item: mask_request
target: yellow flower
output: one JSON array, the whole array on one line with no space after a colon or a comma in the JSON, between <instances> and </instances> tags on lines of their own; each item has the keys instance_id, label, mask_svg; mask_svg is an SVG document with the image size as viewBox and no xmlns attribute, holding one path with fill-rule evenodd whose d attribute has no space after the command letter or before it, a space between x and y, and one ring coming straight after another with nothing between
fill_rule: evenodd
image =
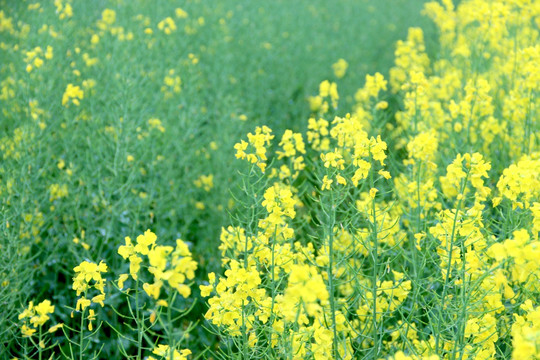
<instances>
[{"instance_id":1,"label":"yellow flower","mask_svg":"<svg viewBox=\"0 0 540 360\"><path fill-rule=\"evenodd\" d=\"M123 289L125 281L128 279L129 275L127 274L121 274L119 277L118 281L118 285L119 289Z\"/></svg>"},{"instance_id":2,"label":"yellow flower","mask_svg":"<svg viewBox=\"0 0 540 360\"><path fill-rule=\"evenodd\" d=\"M140 269L140 263L142 262L142 258L135 254L134 254L129 257L130 265L130 274L134 280L138 280L138 273Z\"/></svg>"},{"instance_id":3,"label":"yellow flower","mask_svg":"<svg viewBox=\"0 0 540 360\"><path fill-rule=\"evenodd\" d=\"M147 255L149 251L149 247L155 244L157 237L154 233L149 230L147 230L143 235L139 235L137 238L137 245L136 245L134 250L140 254L143 255Z\"/></svg>"},{"instance_id":4,"label":"yellow flower","mask_svg":"<svg viewBox=\"0 0 540 360\"><path fill-rule=\"evenodd\" d=\"M332 68L336 77L339 79L343 78L345 74L348 67L348 62L343 59L339 59L337 62L332 65Z\"/></svg>"},{"instance_id":5,"label":"yellow flower","mask_svg":"<svg viewBox=\"0 0 540 360\"><path fill-rule=\"evenodd\" d=\"M87 319L89 321L88 326L88 330L91 331L93 330L93 326L92 321L94 321L96 320L96 316L94 310L92 309L90 309L89 312Z\"/></svg>"},{"instance_id":6,"label":"yellow flower","mask_svg":"<svg viewBox=\"0 0 540 360\"><path fill-rule=\"evenodd\" d=\"M188 16L187 12L180 8L176 8L175 11L175 13L176 17L181 18L187 18Z\"/></svg>"},{"instance_id":7,"label":"yellow flower","mask_svg":"<svg viewBox=\"0 0 540 360\"><path fill-rule=\"evenodd\" d=\"M333 182L333 180L331 179L327 179L329 178L325 175L323 178L323 184L321 188L324 192L324 190L329 190L331 189L331 185Z\"/></svg>"},{"instance_id":8,"label":"yellow flower","mask_svg":"<svg viewBox=\"0 0 540 360\"><path fill-rule=\"evenodd\" d=\"M84 97L84 92L79 86L75 86L70 83L67 86L62 98L62 105L64 106L68 105L68 104L71 99L71 102L77 106L79 106L80 102Z\"/></svg>"},{"instance_id":9,"label":"yellow flower","mask_svg":"<svg viewBox=\"0 0 540 360\"><path fill-rule=\"evenodd\" d=\"M379 170L378 173L378 174L382 176L386 179L390 179L391 177L390 173L387 171L383 170Z\"/></svg>"},{"instance_id":10,"label":"yellow flower","mask_svg":"<svg viewBox=\"0 0 540 360\"><path fill-rule=\"evenodd\" d=\"M85 298L79 298L76 305L76 311L83 311L88 307L91 305L91 300L89 300Z\"/></svg>"},{"instance_id":11,"label":"yellow flower","mask_svg":"<svg viewBox=\"0 0 540 360\"><path fill-rule=\"evenodd\" d=\"M29 328L28 326L24 325L21 328L21 332L23 335L23 337L31 337L36 331L36 329Z\"/></svg>"},{"instance_id":12,"label":"yellow flower","mask_svg":"<svg viewBox=\"0 0 540 360\"><path fill-rule=\"evenodd\" d=\"M97 303L101 305L103 308L104 304L105 296L104 294L100 294L98 295L93 297L91 300L93 303Z\"/></svg>"},{"instance_id":13,"label":"yellow flower","mask_svg":"<svg viewBox=\"0 0 540 360\"><path fill-rule=\"evenodd\" d=\"M145 283L144 282L143 287L144 291L151 297L155 299L159 298L160 291L161 289L162 283L163 282L159 281L153 284Z\"/></svg>"},{"instance_id":14,"label":"yellow flower","mask_svg":"<svg viewBox=\"0 0 540 360\"><path fill-rule=\"evenodd\" d=\"M125 245L121 245L118 250L118 254L120 255L125 259L126 259L132 255L135 251L130 238L129 237L125 237Z\"/></svg>"},{"instance_id":15,"label":"yellow flower","mask_svg":"<svg viewBox=\"0 0 540 360\"><path fill-rule=\"evenodd\" d=\"M342 176L338 174L337 176L336 174L336 179L337 183L342 185L346 185L347 183L346 179Z\"/></svg>"},{"instance_id":16,"label":"yellow flower","mask_svg":"<svg viewBox=\"0 0 540 360\"><path fill-rule=\"evenodd\" d=\"M64 323L61 323L57 324L51 327L48 331L49 333L53 333L57 331L58 329L63 328Z\"/></svg>"}]
</instances>

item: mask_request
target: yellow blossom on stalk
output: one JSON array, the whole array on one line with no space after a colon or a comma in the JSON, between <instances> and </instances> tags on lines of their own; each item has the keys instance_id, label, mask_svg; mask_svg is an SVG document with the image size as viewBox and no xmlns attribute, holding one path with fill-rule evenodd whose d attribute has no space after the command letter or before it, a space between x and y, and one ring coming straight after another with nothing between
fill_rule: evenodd
<instances>
[{"instance_id":1,"label":"yellow blossom on stalk","mask_svg":"<svg viewBox=\"0 0 540 360\"><path fill-rule=\"evenodd\" d=\"M51 327L48 331L49 333L53 333L57 331L58 329L63 328L64 324L62 323L58 323L60 324L57 324Z\"/></svg>"},{"instance_id":2,"label":"yellow blossom on stalk","mask_svg":"<svg viewBox=\"0 0 540 360\"><path fill-rule=\"evenodd\" d=\"M89 309L89 313L87 317L88 323L88 330L91 331L93 330L93 326L92 321L94 321L96 320L95 311L93 309Z\"/></svg>"},{"instance_id":3,"label":"yellow blossom on stalk","mask_svg":"<svg viewBox=\"0 0 540 360\"><path fill-rule=\"evenodd\" d=\"M208 300L209 308L205 316L206 319L211 320L213 324L226 327L229 333L233 336L239 336L242 325L242 308L251 304L267 304L267 300L266 291L259 287L261 280L259 273L256 269L244 269L236 260L230 261L230 269L225 271L225 277L220 279L216 287L216 295ZM245 328L250 331L253 327L253 321L260 316L264 316L264 312L257 312L261 315L250 315L245 321Z\"/></svg>"},{"instance_id":4,"label":"yellow blossom on stalk","mask_svg":"<svg viewBox=\"0 0 540 360\"><path fill-rule=\"evenodd\" d=\"M249 162L257 165L264 174L266 167L266 146L270 146L270 142L274 137L271 133L272 130L266 126L256 127L255 133L247 133L248 143L243 140L239 143L235 144L234 148L236 151L236 158L241 159L245 159ZM253 148L254 152L246 152L249 145Z\"/></svg>"},{"instance_id":5,"label":"yellow blossom on stalk","mask_svg":"<svg viewBox=\"0 0 540 360\"><path fill-rule=\"evenodd\" d=\"M383 110L388 108L388 102L386 101L382 101L378 102L375 106L375 109L379 110Z\"/></svg>"},{"instance_id":6,"label":"yellow blossom on stalk","mask_svg":"<svg viewBox=\"0 0 540 360\"><path fill-rule=\"evenodd\" d=\"M305 145L303 139L302 134L298 133L294 133L290 130L286 130L279 144L282 147L283 151L276 151L277 156L278 154L278 159L281 159L285 157L294 159L297 155L297 153L304 154L306 153L305 149Z\"/></svg>"},{"instance_id":7,"label":"yellow blossom on stalk","mask_svg":"<svg viewBox=\"0 0 540 360\"><path fill-rule=\"evenodd\" d=\"M126 236L124 240L126 244L122 245L118 248L118 254L125 259L129 259L129 273L134 280L138 280L138 274L141 267L142 258L139 257L136 253L135 247L131 241L130 237ZM122 289L124 283L127 279L127 273L119 276L118 285ZM140 246L138 249L144 251L144 246Z\"/></svg>"},{"instance_id":8,"label":"yellow blossom on stalk","mask_svg":"<svg viewBox=\"0 0 540 360\"><path fill-rule=\"evenodd\" d=\"M49 188L50 195L49 200L51 202L55 201L55 200L63 198L68 196L68 189L66 184L61 184L63 185L57 184L52 184Z\"/></svg>"},{"instance_id":9,"label":"yellow blossom on stalk","mask_svg":"<svg viewBox=\"0 0 540 360\"><path fill-rule=\"evenodd\" d=\"M107 272L107 265L102 261L98 264L86 261L83 261L82 263L74 268L75 276L73 279L73 288L79 296L84 293L84 296L78 299L76 310L80 310L84 311L87 307L91 305L92 300L85 298L89 290L94 289L99 292L98 296L94 296L92 299L103 306L103 301L105 298L105 285L106 279L102 278L102 273Z\"/></svg>"},{"instance_id":10,"label":"yellow blossom on stalk","mask_svg":"<svg viewBox=\"0 0 540 360\"><path fill-rule=\"evenodd\" d=\"M64 1L60 0L54 0L54 5L56 8L56 13L57 13L60 20L61 20L72 17L73 15L73 10L69 0Z\"/></svg>"},{"instance_id":11,"label":"yellow blossom on stalk","mask_svg":"<svg viewBox=\"0 0 540 360\"><path fill-rule=\"evenodd\" d=\"M281 312L285 320L293 322L297 317L300 324L309 322L308 317L316 317L322 310L322 306L329 299L329 294L324 282L323 278L315 266L307 265L292 265L288 279L288 285L282 297L277 301L281 308Z\"/></svg>"},{"instance_id":12,"label":"yellow blossom on stalk","mask_svg":"<svg viewBox=\"0 0 540 360\"><path fill-rule=\"evenodd\" d=\"M320 112L323 114L327 112L328 110L328 103L322 100L324 99L320 96L311 96L309 97L308 98L309 105L310 107L310 111L314 113L316 112Z\"/></svg>"},{"instance_id":13,"label":"yellow blossom on stalk","mask_svg":"<svg viewBox=\"0 0 540 360\"><path fill-rule=\"evenodd\" d=\"M540 329L540 306L535 307L532 301L528 299L519 307L526 313L523 315L514 314L515 320L514 324L512 326L512 343L513 347L512 356L513 359L534 359L540 357L540 339L539 335Z\"/></svg>"},{"instance_id":14,"label":"yellow blossom on stalk","mask_svg":"<svg viewBox=\"0 0 540 360\"><path fill-rule=\"evenodd\" d=\"M176 360L187 360L188 355L193 353L188 349L181 350L179 351L175 349L171 349L168 345L159 344L153 349L152 354L156 355L165 360L171 359ZM153 356L149 356L147 360L157 360Z\"/></svg>"},{"instance_id":15,"label":"yellow blossom on stalk","mask_svg":"<svg viewBox=\"0 0 540 360\"><path fill-rule=\"evenodd\" d=\"M188 17L188 13L182 9L181 8L177 8L176 7L175 12L176 17L181 18L186 18Z\"/></svg>"},{"instance_id":16,"label":"yellow blossom on stalk","mask_svg":"<svg viewBox=\"0 0 540 360\"><path fill-rule=\"evenodd\" d=\"M338 169L343 170L345 162L341 153L336 149L332 152L329 152L325 154L323 153L320 154L321 159L324 163L325 168L333 167Z\"/></svg>"},{"instance_id":17,"label":"yellow blossom on stalk","mask_svg":"<svg viewBox=\"0 0 540 360\"><path fill-rule=\"evenodd\" d=\"M415 160L432 162L435 158L436 153L438 146L438 142L437 135L435 131L431 130L431 131L421 133L414 137L407 145L407 149L410 159L415 159Z\"/></svg>"},{"instance_id":18,"label":"yellow blossom on stalk","mask_svg":"<svg viewBox=\"0 0 540 360\"><path fill-rule=\"evenodd\" d=\"M346 179L342 176L338 174L337 176L336 174L336 179L337 183L342 185L346 185L347 183Z\"/></svg>"},{"instance_id":19,"label":"yellow blossom on stalk","mask_svg":"<svg viewBox=\"0 0 540 360\"><path fill-rule=\"evenodd\" d=\"M379 170L378 173L380 175L386 179L390 179L391 178L391 174L387 171L383 170Z\"/></svg>"},{"instance_id":20,"label":"yellow blossom on stalk","mask_svg":"<svg viewBox=\"0 0 540 360\"><path fill-rule=\"evenodd\" d=\"M36 47L32 50L25 52L25 61L27 65L25 71L30 72L35 68L40 68L44 63L43 57L48 60L52 59L53 55L53 49L51 46L47 46L45 53L41 47Z\"/></svg>"},{"instance_id":21,"label":"yellow blossom on stalk","mask_svg":"<svg viewBox=\"0 0 540 360\"><path fill-rule=\"evenodd\" d=\"M376 98L381 90L385 91L387 88L387 82L384 78L383 75L377 72L373 75L366 75L364 87L358 90L355 95L355 100L360 103L365 103L371 99Z\"/></svg>"},{"instance_id":22,"label":"yellow blossom on stalk","mask_svg":"<svg viewBox=\"0 0 540 360\"><path fill-rule=\"evenodd\" d=\"M201 292L201 296L203 297L207 297L210 295L214 288L214 285L216 280L215 273L211 272L208 275L208 281L209 285L200 285L199 287Z\"/></svg>"},{"instance_id":23,"label":"yellow blossom on stalk","mask_svg":"<svg viewBox=\"0 0 540 360\"><path fill-rule=\"evenodd\" d=\"M394 92L400 91L400 84L405 83L408 79L408 73L412 73L412 71L419 71L424 72L429 65L429 59L425 52L424 38L422 29L418 28L409 28L407 38L405 41L399 40L397 43L395 53L395 62L396 66L390 70L390 83Z\"/></svg>"},{"instance_id":24,"label":"yellow blossom on stalk","mask_svg":"<svg viewBox=\"0 0 540 360\"><path fill-rule=\"evenodd\" d=\"M124 288L124 284L127 279L128 279L129 275L127 274L121 274L119 277L118 281L118 285L119 289L123 289Z\"/></svg>"},{"instance_id":25,"label":"yellow blossom on stalk","mask_svg":"<svg viewBox=\"0 0 540 360\"><path fill-rule=\"evenodd\" d=\"M423 355L422 357L406 355L403 351L399 351L394 354L394 355L389 357L388 360L438 360L440 359L438 355Z\"/></svg>"},{"instance_id":26,"label":"yellow blossom on stalk","mask_svg":"<svg viewBox=\"0 0 540 360\"><path fill-rule=\"evenodd\" d=\"M80 99L81 101L84 97L84 92L79 86L75 86L71 84L68 84L62 98L62 105L64 106L68 106L70 101L75 105L78 106L80 105Z\"/></svg>"},{"instance_id":27,"label":"yellow blossom on stalk","mask_svg":"<svg viewBox=\"0 0 540 360\"><path fill-rule=\"evenodd\" d=\"M348 65L347 61L343 59L339 59L337 62L332 65L332 68L336 77L339 79L343 78L344 77L348 67Z\"/></svg>"},{"instance_id":28,"label":"yellow blossom on stalk","mask_svg":"<svg viewBox=\"0 0 540 360\"><path fill-rule=\"evenodd\" d=\"M157 26L159 30L163 31L164 33L168 35L175 31L177 29L176 25L174 21L171 17L166 17L166 18L159 22Z\"/></svg>"},{"instance_id":29,"label":"yellow blossom on stalk","mask_svg":"<svg viewBox=\"0 0 540 360\"><path fill-rule=\"evenodd\" d=\"M320 151L324 151L329 150L329 138L328 140L329 130L328 131L329 121L322 119L317 120L314 118L310 118L308 122L308 128L307 135L308 143L312 144L313 149Z\"/></svg>"},{"instance_id":30,"label":"yellow blossom on stalk","mask_svg":"<svg viewBox=\"0 0 540 360\"><path fill-rule=\"evenodd\" d=\"M161 88L161 92L164 93L164 97L166 100L172 98L175 94L179 94L182 89L182 81L179 75L176 75L175 69L170 69L166 75L163 80L163 85Z\"/></svg>"},{"instance_id":31,"label":"yellow blossom on stalk","mask_svg":"<svg viewBox=\"0 0 540 360\"><path fill-rule=\"evenodd\" d=\"M120 254L125 260L135 252L134 247L132 243L131 238L127 237L125 237L125 245L121 245L118 250L118 254Z\"/></svg>"},{"instance_id":32,"label":"yellow blossom on stalk","mask_svg":"<svg viewBox=\"0 0 540 360\"><path fill-rule=\"evenodd\" d=\"M25 323L21 327L21 332L23 335L23 337L30 337L36 332L38 328L42 326L50 319L49 314L54 313L55 307L51 304L50 300L45 300L38 304L34 306L33 302L30 300L28 307L22 312L18 316L18 320L25 320Z\"/></svg>"},{"instance_id":33,"label":"yellow blossom on stalk","mask_svg":"<svg viewBox=\"0 0 540 360\"><path fill-rule=\"evenodd\" d=\"M525 155L515 164L511 164L508 168L504 169L502 175L497 183L497 188L502 197L509 199L512 203L513 207L529 208L533 199L540 199L540 156L536 157Z\"/></svg>"},{"instance_id":34,"label":"yellow blossom on stalk","mask_svg":"<svg viewBox=\"0 0 540 360\"><path fill-rule=\"evenodd\" d=\"M207 175L202 175L197 179L194 181L194 185L199 188L203 188L205 191L209 192L214 186L213 182L214 176L211 174Z\"/></svg>"},{"instance_id":35,"label":"yellow blossom on stalk","mask_svg":"<svg viewBox=\"0 0 540 360\"><path fill-rule=\"evenodd\" d=\"M151 129L156 129L161 132L165 132L165 128L163 127L162 123L159 119L155 118L150 118L148 121L148 125L149 125Z\"/></svg>"},{"instance_id":36,"label":"yellow blossom on stalk","mask_svg":"<svg viewBox=\"0 0 540 360\"><path fill-rule=\"evenodd\" d=\"M371 164L368 162L364 160L361 159L356 161L357 168L351 180L352 180L354 186L358 186L360 180L365 179L366 179L368 175L371 168Z\"/></svg>"},{"instance_id":37,"label":"yellow blossom on stalk","mask_svg":"<svg viewBox=\"0 0 540 360\"><path fill-rule=\"evenodd\" d=\"M244 228L228 226L227 228L222 228L221 230L219 250L221 251L222 259L223 263L227 263L229 259L226 255L228 252L232 252L233 257L241 251L241 250L246 248L251 249L252 243L246 236Z\"/></svg>"},{"instance_id":38,"label":"yellow blossom on stalk","mask_svg":"<svg viewBox=\"0 0 540 360\"><path fill-rule=\"evenodd\" d=\"M106 24L110 26L111 25L115 23L116 19L116 13L114 10L110 9L106 8L108 9L104 9L102 13L101 20Z\"/></svg>"},{"instance_id":39,"label":"yellow blossom on stalk","mask_svg":"<svg viewBox=\"0 0 540 360\"><path fill-rule=\"evenodd\" d=\"M337 88L337 84L333 82L329 82L328 80L325 80L320 83L319 88L319 95L308 98L312 112L318 112L322 114L327 113L329 105L325 98L330 97L331 102L333 108L337 108L339 97Z\"/></svg>"},{"instance_id":40,"label":"yellow blossom on stalk","mask_svg":"<svg viewBox=\"0 0 540 360\"><path fill-rule=\"evenodd\" d=\"M159 297L161 287L163 282L159 281L153 284L145 283L144 282L143 287L144 291L151 297L155 299L156 301Z\"/></svg>"},{"instance_id":41,"label":"yellow blossom on stalk","mask_svg":"<svg viewBox=\"0 0 540 360\"><path fill-rule=\"evenodd\" d=\"M322 185L321 190L329 190L331 189L331 185L333 182L333 180L328 178L327 175L325 175L322 180Z\"/></svg>"},{"instance_id":42,"label":"yellow blossom on stalk","mask_svg":"<svg viewBox=\"0 0 540 360\"><path fill-rule=\"evenodd\" d=\"M141 264L146 256L149 264L148 268L148 272L153 275L154 280L153 283L143 282L143 289L148 295L158 301L163 284L167 284L176 290L185 298L189 297L191 290L189 286L185 284L186 280L192 280L195 276L195 272L197 268L197 263L193 260L192 255L186 243L179 239L176 240L176 247L157 245L157 236L148 229L145 233L137 237L137 245L133 246L130 237L125 237L125 245L119 246L118 253L125 259L129 259L130 265L130 275L135 280L139 279ZM122 274L118 281L119 288L123 288L124 284L128 277L128 274Z\"/></svg>"},{"instance_id":43,"label":"yellow blossom on stalk","mask_svg":"<svg viewBox=\"0 0 540 360\"><path fill-rule=\"evenodd\" d=\"M387 156L385 152L387 148L387 146L386 142L382 141L380 135L378 135L376 139L372 137L370 140L370 152L372 155L374 160L379 161L380 164L384 166L384 160L385 160Z\"/></svg>"},{"instance_id":44,"label":"yellow blossom on stalk","mask_svg":"<svg viewBox=\"0 0 540 360\"><path fill-rule=\"evenodd\" d=\"M30 337L38 330L29 327L26 325L22 325L21 330L21 334L22 332L23 337Z\"/></svg>"},{"instance_id":45,"label":"yellow blossom on stalk","mask_svg":"<svg viewBox=\"0 0 540 360\"><path fill-rule=\"evenodd\" d=\"M157 239L157 237L154 233L149 230L148 230L143 234L138 236L137 239L137 244L134 249L136 252L142 255L148 255L149 251L149 247L154 245Z\"/></svg>"},{"instance_id":46,"label":"yellow blossom on stalk","mask_svg":"<svg viewBox=\"0 0 540 360\"><path fill-rule=\"evenodd\" d=\"M447 175L440 177L441 187L444 194L448 197L458 197L459 200L460 191L466 191L466 186L470 181L470 183L474 189L479 200L485 200L491 191L488 187L484 186L484 182L483 178L488 178L488 172L491 168L491 164L485 161L480 153L476 153L472 154L458 154L453 162L447 168ZM467 184L462 183L466 178L468 179Z\"/></svg>"}]
</instances>

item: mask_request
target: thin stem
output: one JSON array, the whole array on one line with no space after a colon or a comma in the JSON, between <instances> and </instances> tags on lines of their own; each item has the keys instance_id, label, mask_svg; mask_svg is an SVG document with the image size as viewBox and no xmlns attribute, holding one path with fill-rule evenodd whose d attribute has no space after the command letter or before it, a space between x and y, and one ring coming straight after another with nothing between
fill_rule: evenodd
<instances>
[{"instance_id":1,"label":"thin stem","mask_svg":"<svg viewBox=\"0 0 540 360\"><path fill-rule=\"evenodd\" d=\"M82 309L81 319L80 326L80 334L79 353L79 360L81 360L83 359L84 339L84 321L85 309Z\"/></svg>"},{"instance_id":2,"label":"thin stem","mask_svg":"<svg viewBox=\"0 0 540 360\"><path fill-rule=\"evenodd\" d=\"M435 337L435 348L437 354L439 350L439 344L441 332L442 315L447 295L448 287L448 283L451 271L452 257L453 249L456 235L457 221L464 196L463 193L468 180L469 172L467 172L466 177L463 182L461 189L459 198L453 221L450 243L450 248L446 250L449 252L447 268L441 300L441 303L439 309L439 314L437 324L437 333Z\"/></svg>"},{"instance_id":3,"label":"thin stem","mask_svg":"<svg viewBox=\"0 0 540 360\"><path fill-rule=\"evenodd\" d=\"M331 192L331 210L329 216L329 226L327 227L329 242L328 240L329 252L328 272L329 284L329 296L331 311L332 322L333 338L333 350L335 359L339 359L339 354L337 346L336 314L334 294L335 292L334 286L333 263L333 231L335 224L335 207L334 194L335 193Z\"/></svg>"},{"instance_id":4,"label":"thin stem","mask_svg":"<svg viewBox=\"0 0 540 360\"><path fill-rule=\"evenodd\" d=\"M373 229L373 247L372 256L373 260L372 283L373 311L373 329L374 351L373 358L377 360L379 353L379 346L378 344L379 340L378 336L377 315L377 288L378 266L378 235L377 230L376 213L375 200L373 197L372 201Z\"/></svg>"},{"instance_id":5,"label":"thin stem","mask_svg":"<svg viewBox=\"0 0 540 360\"><path fill-rule=\"evenodd\" d=\"M135 288L136 293L135 294L136 312L138 336L137 360L141 360L142 354L142 343L143 331L142 327L144 327L144 323L141 324L140 314L139 299L139 280L137 276L137 278Z\"/></svg>"},{"instance_id":6,"label":"thin stem","mask_svg":"<svg viewBox=\"0 0 540 360\"><path fill-rule=\"evenodd\" d=\"M42 326L39 326L39 337L38 342L38 356L39 360L42 360L42 349L41 345L42 341Z\"/></svg>"}]
</instances>

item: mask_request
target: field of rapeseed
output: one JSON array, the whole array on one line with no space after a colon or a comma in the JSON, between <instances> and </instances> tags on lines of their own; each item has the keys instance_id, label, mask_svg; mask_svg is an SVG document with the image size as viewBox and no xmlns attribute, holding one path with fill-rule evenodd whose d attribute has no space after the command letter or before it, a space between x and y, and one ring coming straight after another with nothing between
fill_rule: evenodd
<instances>
[{"instance_id":1,"label":"field of rapeseed","mask_svg":"<svg viewBox=\"0 0 540 360\"><path fill-rule=\"evenodd\" d=\"M540 359L540 115L538 111L540 75L540 2L532 0L444 0L427 2L407 0L215 1L18 1L0 0L0 204L0 359L119 359L148 360L240 359L440 359Z\"/></svg>"}]
</instances>

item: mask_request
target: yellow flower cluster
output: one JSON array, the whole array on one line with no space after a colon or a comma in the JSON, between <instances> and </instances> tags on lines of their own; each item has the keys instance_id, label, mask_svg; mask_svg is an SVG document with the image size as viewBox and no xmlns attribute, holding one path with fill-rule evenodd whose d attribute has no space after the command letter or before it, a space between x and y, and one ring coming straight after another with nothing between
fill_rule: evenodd
<instances>
[{"instance_id":1,"label":"yellow flower cluster","mask_svg":"<svg viewBox=\"0 0 540 360\"><path fill-rule=\"evenodd\" d=\"M293 133L291 130L287 129L284 133L279 144L283 151L276 151L279 160L285 158L287 158L292 166L282 165L279 170L279 177L282 181L287 178L296 179L301 171L305 169L305 164L303 154L306 154L305 144L301 133ZM274 177L274 173L269 176Z\"/></svg>"},{"instance_id":2,"label":"yellow flower cluster","mask_svg":"<svg viewBox=\"0 0 540 360\"><path fill-rule=\"evenodd\" d=\"M77 299L76 311L83 311L93 303L100 304L103 308L105 297L105 289L106 279L102 278L102 273L106 273L108 269L106 264L102 261L98 264L86 261L84 261L74 268L75 276L73 279L73 288L76 292L77 296L81 296ZM98 294L90 298L88 292L92 289L98 290Z\"/></svg>"},{"instance_id":3,"label":"yellow flower cluster","mask_svg":"<svg viewBox=\"0 0 540 360\"><path fill-rule=\"evenodd\" d=\"M279 176L280 181L267 186L262 199L255 198L264 213L256 213L257 228L231 227L222 230L220 247L225 276L210 274L209 285L201 285L202 296L210 296L206 318L234 342L239 351L267 351L277 358L310 359L348 358L394 354L390 359L490 359L498 357L538 358L538 276L538 242L540 227L540 181L537 96L539 48L535 41L540 35L533 25L540 9L527 2L468 0L455 7L451 1L426 3L425 11L440 28L441 53L433 63L427 56L422 29L410 28L407 40L398 42L388 83L381 74L367 75L364 86L356 92L354 110L346 116L327 116L336 109L339 97L336 83L321 82L318 95L308 98L313 115L307 123L307 149L296 147L302 137L287 129L281 141L268 178ZM385 98L388 85L401 101L394 122L388 122L388 103ZM309 165L309 172L285 161L299 156ZM246 141L236 146L238 158L248 158ZM347 67L340 61L333 66L337 79L344 75ZM392 179L386 164L401 172ZM268 138L263 151L265 161L270 143ZM387 132L388 145L377 132ZM304 184L293 181L297 178L308 179ZM252 164L261 159L250 154Z\"/></svg>"},{"instance_id":4,"label":"yellow flower cluster","mask_svg":"<svg viewBox=\"0 0 540 360\"><path fill-rule=\"evenodd\" d=\"M148 282L144 282L143 288L147 295L155 300L159 299L164 282L167 282L169 286L177 291L185 298L189 297L191 293L191 288L185 282L194 278L197 267L197 263L193 260L192 255L186 243L179 239L176 240L176 247L156 245L157 236L148 229L144 234L138 236L134 245L129 237L125 237L125 245L121 245L118 249L118 253L125 259L129 259L130 265L130 274L133 279L138 281L142 262L145 255L148 260L148 272L153 275L153 283ZM123 274L119 276L118 285L121 290L124 286L124 282L128 279L128 274ZM160 305L169 306L165 300L159 300Z\"/></svg>"},{"instance_id":5,"label":"yellow flower cluster","mask_svg":"<svg viewBox=\"0 0 540 360\"><path fill-rule=\"evenodd\" d=\"M163 86L161 87L161 91L164 95L165 100L172 98L174 94L178 94L181 92L181 88L182 82L180 76L176 74L175 69L170 69L165 76L163 80Z\"/></svg>"},{"instance_id":6,"label":"yellow flower cluster","mask_svg":"<svg viewBox=\"0 0 540 360\"><path fill-rule=\"evenodd\" d=\"M194 181L194 185L198 188L202 188L207 192L208 192L214 187L214 183L213 182L214 176L211 174L207 175L202 175Z\"/></svg>"},{"instance_id":7,"label":"yellow flower cluster","mask_svg":"<svg viewBox=\"0 0 540 360\"><path fill-rule=\"evenodd\" d=\"M166 17L166 18L159 22L157 26L159 30L164 32L164 33L168 35L175 31L177 29L176 25L174 21L171 17Z\"/></svg>"},{"instance_id":8,"label":"yellow flower cluster","mask_svg":"<svg viewBox=\"0 0 540 360\"><path fill-rule=\"evenodd\" d=\"M332 65L332 68L334 72L334 75L339 79L343 78L345 75L348 68L348 64L346 60L344 59L339 59L337 62Z\"/></svg>"},{"instance_id":9,"label":"yellow flower cluster","mask_svg":"<svg viewBox=\"0 0 540 360\"><path fill-rule=\"evenodd\" d=\"M27 63L26 70L29 74L34 68L39 68L43 65L44 61L43 61L42 57L48 60L53 59L53 48L48 45L44 53L41 47L37 47L32 50L26 52L25 62Z\"/></svg>"},{"instance_id":10,"label":"yellow flower cluster","mask_svg":"<svg viewBox=\"0 0 540 360\"><path fill-rule=\"evenodd\" d=\"M21 327L21 332L24 337L30 337L42 326L50 319L49 314L54 313L55 307L51 304L50 300L45 300L38 304L34 306L32 301L29 302L28 306L24 311L19 314L18 319L21 320L25 319L25 323ZM52 332L57 328L53 327L48 331ZM28 323L26 323L26 319L28 319Z\"/></svg>"},{"instance_id":11,"label":"yellow flower cluster","mask_svg":"<svg viewBox=\"0 0 540 360\"><path fill-rule=\"evenodd\" d=\"M329 105L327 101L328 97L331 102L333 108L336 109L338 105L339 95L337 89L337 84L334 82L330 82L327 80L325 80L319 84L319 96L312 96L308 98L310 105L310 110L314 113L326 114L329 110Z\"/></svg>"},{"instance_id":12,"label":"yellow flower cluster","mask_svg":"<svg viewBox=\"0 0 540 360\"><path fill-rule=\"evenodd\" d=\"M180 351L172 349L167 345L159 344L153 349L152 353L160 357L157 359L161 359L168 360L166 359L179 360L187 360L187 356L191 354L191 352L188 348ZM146 359L151 360L156 360L156 357L150 356Z\"/></svg>"},{"instance_id":13,"label":"yellow flower cluster","mask_svg":"<svg viewBox=\"0 0 540 360\"><path fill-rule=\"evenodd\" d=\"M528 209L532 206L538 207L538 203L531 201L540 199L540 154L532 154L532 156L524 155L516 164L512 164L503 171L502 175L497 183L497 188L501 197L510 200L513 208L518 207ZM500 198L495 200L499 202L503 199Z\"/></svg>"},{"instance_id":14,"label":"yellow flower cluster","mask_svg":"<svg viewBox=\"0 0 540 360\"><path fill-rule=\"evenodd\" d=\"M75 86L72 84L68 84L62 98L62 105L65 106L69 106L70 102L77 106L81 105L80 104L80 99L81 101L84 97L84 92L80 87L79 85Z\"/></svg>"},{"instance_id":15,"label":"yellow flower cluster","mask_svg":"<svg viewBox=\"0 0 540 360\"><path fill-rule=\"evenodd\" d=\"M58 0L54 0L54 5L56 9L56 12L60 20L62 20L67 18L71 18L73 15L73 9L71 5L71 0L64 0L66 1Z\"/></svg>"},{"instance_id":16,"label":"yellow flower cluster","mask_svg":"<svg viewBox=\"0 0 540 360\"><path fill-rule=\"evenodd\" d=\"M50 195L49 198L50 202L52 202L58 199L60 199L68 196L69 192L68 193L68 188L66 184L61 184L63 185L57 184L51 184L49 188Z\"/></svg>"},{"instance_id":17,"label":"yellow flower cluster","mask_svg":"<svg viewBox=\"0 0 540 360\"><path fill-rule=\"evenodd\" d=\"M521 315L515 315L515 320L511 330L513 339L512 346L513 344L512 359L532 359L540 357L540 306L533 306L533 302L531 300L527 300L520 307L524 313Z\"/></svg>"},{"instance_id":18,"label":"yellow flower cluster","mask_svg":"<svg viewBox=\"0 0 540 360\"><path fill-rule=\"evenodd\" d=\"M271 134L272 130L266 126L256 127L255 133L247 133L248 142L243 140L239 143L235 144L234 148L236 151L236 158L241 159L245 159L249 162L258 166L263 173L265 172L267 164L266 163L267 159L266 154L266 146L270 146L270 141L275 137ZM252 148L254 152L246 152L248 146Z\"/></svg>"}]
</instances>

